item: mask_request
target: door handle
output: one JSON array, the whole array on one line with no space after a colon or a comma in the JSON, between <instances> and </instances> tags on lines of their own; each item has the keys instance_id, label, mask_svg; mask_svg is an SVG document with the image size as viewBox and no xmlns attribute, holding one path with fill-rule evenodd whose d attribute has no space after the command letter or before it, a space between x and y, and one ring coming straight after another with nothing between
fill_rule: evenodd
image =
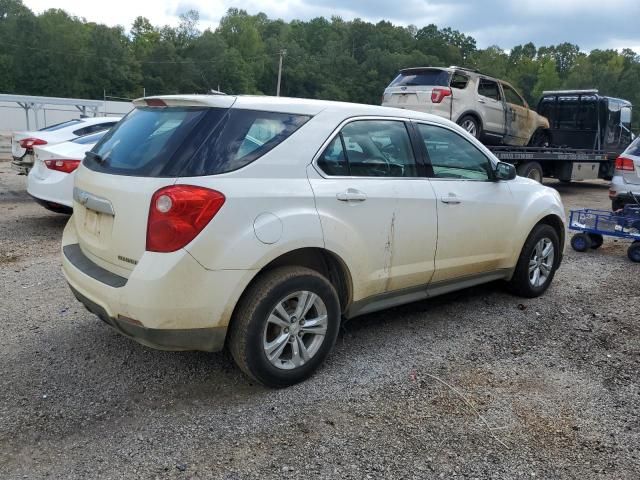
<instances>
[{"instance_id":1,"label":"door handle","mask_svg":"<svg viewBox=\"0 0 640 480\"><path fill-rule=\"evenodd\" d=\"M478 102L482 104L485 104L486 102L486 101L482 99L478 99Z\"/></svg>"},{"instance_id":2,"label":"door handle","mask_svg":"<svg viewBox=\"0 0 640 480\"><path fill-rule=\"evenodd\" d=\"M441 197L441 201L446 204L459 204L462 202L461 199L454 194L451 193L447 196L445 196Z\"/></svg>"},{"instance_id":3,"label":"door handle","mask_svg":"<svg viewBox=\"0 0 640 480\"><path fill-rule=\"evenodd\" d=\"M337 200L341 201L350 202L360 202L364 201L368 198L365 193L356 189L350 188L345 191L337 194L336 195Z\"/></svg>"}]
</instances>

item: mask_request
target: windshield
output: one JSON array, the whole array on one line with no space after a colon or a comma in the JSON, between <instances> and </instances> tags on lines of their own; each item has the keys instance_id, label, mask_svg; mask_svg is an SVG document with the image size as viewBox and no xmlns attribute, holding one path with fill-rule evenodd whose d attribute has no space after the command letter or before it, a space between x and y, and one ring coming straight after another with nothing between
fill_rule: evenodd
<instances>
[{"instance_id":1,"label":"windshield","mask_svg":"<svg viewBox=\"0 0 640 480\"><path fill-rule=\"evenodd\" d=\"M391 87L408 86L449 86L450 73L446 71L437 69L425 69L423 70L410 70L402 72L395 78L389 86Z\"/></svg>"}]
</instances>

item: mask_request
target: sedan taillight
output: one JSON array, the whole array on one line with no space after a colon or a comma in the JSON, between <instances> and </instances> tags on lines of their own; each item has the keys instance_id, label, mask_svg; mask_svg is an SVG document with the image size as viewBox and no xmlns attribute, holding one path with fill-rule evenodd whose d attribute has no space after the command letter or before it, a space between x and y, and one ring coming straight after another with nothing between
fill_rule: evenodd
<instances>
[{"instance_id":1,"label":"sedan taillight","mask_svg":"<svg viewBox=\"0 0 640 480\"><path fill-rule=\"evenodd\" d=\"M190 243L205 227L218 212L225 202L225 196L220 192L202 187L186 185L174 185L157 190L152 196L148 220L146 247L147 251L166 253L176 251Z\"/></svg>"},{"instance_id":2,"label":"sedan taillight","mask_svg":"<svg viewBox=\"0 0 640 480\"><path fill-rule=\"evenodd\" d=\"M634 161L631 159L624 157L621 156L616 159L615 164L615 168L616 170L627 171L633 171L635 170Z\"/></svg>"},{"instance_id":3,"label":"sedan taillight","mask_svg":"<svg viewBox=\"0 0 640 480\"><path fill-rule=\"evenodd\" d=\"M20 140L19 141L19 145L23 148L28 150L33 148L33 146L38 146L47 144L48 143L44 140L41 139L31 137Z\"/></svg>"},{"instance_id":4,"label":"sedan taillight","mask_svg":"<svg viewBox=\"0 0 640 480\"><path fill-rule=\"evenodd\" d=\"M44 163L48 169L65 173L71 173L77 169L81 162L81 160L61 159L55 159L51 160L45 160Z\"/></svg>"}]
</instances>

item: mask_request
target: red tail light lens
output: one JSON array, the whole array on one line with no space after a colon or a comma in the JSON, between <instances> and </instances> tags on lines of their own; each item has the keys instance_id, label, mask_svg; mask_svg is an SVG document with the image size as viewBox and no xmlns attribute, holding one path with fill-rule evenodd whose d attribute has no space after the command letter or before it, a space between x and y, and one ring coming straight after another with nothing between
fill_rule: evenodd
<instances>
[{"instance_id":1,"label":"red tail light lens","mask_svg":"<svg viewBox=\"0 0 640 480\"><path fill-rule=\"evenodd\" d=\"M77 169L82 160L67 160L45 160L44 162L47 168L52 170L59 171L65 173L70 173Z\"/></svg>"},{"instance_id":2,"label":"red tail light lens","mask_svg":"<svg viewBox=\"0 0 640 480\"><path fill-rule=\"evenodd\" d=\"M432 103L436 103L437 104L441 103L444 99L446 97L452 96L452 92L450 88L435 88L432 90L431 99Z\"/></svg>"},{"instance_id":3,"label":"red tail light lens","mask_svg":"<svg viewBox=\"0 0 640 480\"><path fill-rule=\"evenodd\" d=\"M30 137L31 138L26 138L19 141L19 145L23 148L26 149L30 149L34 146L44 145L48 143L44 140L36 138Z\"/></svg>"},{"instance_id":4,"label":"red tail light lens","mask_svg":"<svg viewBox=\"0 0 640 480\"><path fill-rule=\"evenodd\" d=\"M621 156L616 159L615 164L615 170L630 171L634 171L635 169L634 162L632 159L626 158Z\"/></svg>"},{"instance_id":5,"label":"red tail light lens","mask_svg":"<svg viewBox=\"0 0 640 480\"><path fill-rule=\"evenodd\" d=\"M166 253L176 251L185 246L197 236L218 212L225 202L225 196L220 192L202 187L186 185L174 185L157 190L152 197L148 221L146 251Z\"/></svg>"}]
</instances>

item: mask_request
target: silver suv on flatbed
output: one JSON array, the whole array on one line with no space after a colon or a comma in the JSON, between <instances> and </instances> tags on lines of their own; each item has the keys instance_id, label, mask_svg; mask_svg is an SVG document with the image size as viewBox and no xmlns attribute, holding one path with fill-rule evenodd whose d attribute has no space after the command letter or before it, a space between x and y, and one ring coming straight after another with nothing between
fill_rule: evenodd
<instances>
[{"instance_id":1,"label":"silver suv on flatbed","mask_svg":"<svg viewBox=\"0 0 640 480\"><path fill-rule=\"evenodd\" d=\"M385 90L381 105L414 110L437 115L456 122L475 137L487 143L517 146L531 146L544 147L549 145L549 123L547 119L530 109L526 101L514 87L508 83L483 74L478 71L453 66L448 68L432 67L404 68Z\"/></svg>"}]
</instances>

